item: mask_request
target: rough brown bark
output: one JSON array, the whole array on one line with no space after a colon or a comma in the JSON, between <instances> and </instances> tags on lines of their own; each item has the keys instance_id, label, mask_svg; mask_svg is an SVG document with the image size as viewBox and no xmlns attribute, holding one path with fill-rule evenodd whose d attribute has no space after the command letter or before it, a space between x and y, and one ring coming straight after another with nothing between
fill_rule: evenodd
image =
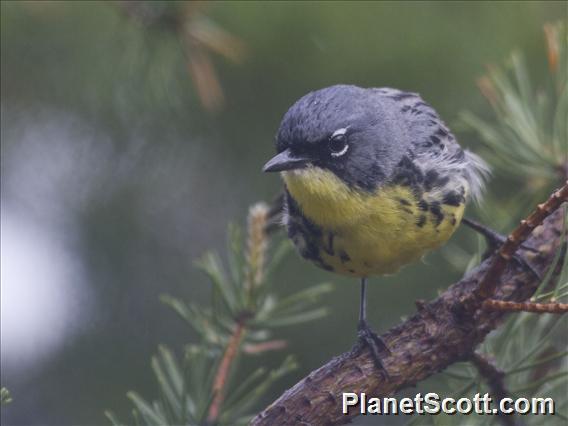
<instances>
[{"instance_id":1,"label":"rough brown bark","mask_svg":"<svg viewBox=\"0 0 568 426\"><path fill-rule=\"evenodd\" d=\"M343 424L360 414L358 410L351 410L346 416L342 412L342 392L362 392L375 397L389 396L404 388L410 387L456 362L470 358L475 348L507 316L506 312L477 309L473 314L464 314L460 301L473 292L494 260L493 255L446 290L440 297L429 303L421 305L419 312L381 336L391 351L390 356L385 356L383 362L390 375L388 378L378 372L370 353L357 347L333 359L303 379L252 420L251 425L318 425ZM543 274L550 265L561 244L563 213L561 209L551 215L542 225L535 228L527 242L530 246L539 249L539 254L521 252L539 273ZM508 262L496 286L495 299L518 302L529 300L539 283L539 279L516 262Z\"/></svg>"}]
</instances>

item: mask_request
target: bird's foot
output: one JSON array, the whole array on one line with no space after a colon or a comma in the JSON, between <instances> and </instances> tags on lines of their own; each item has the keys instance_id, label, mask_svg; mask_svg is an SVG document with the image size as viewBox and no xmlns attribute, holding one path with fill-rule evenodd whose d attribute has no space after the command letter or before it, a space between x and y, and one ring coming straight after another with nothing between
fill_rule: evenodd
<instances>
[{"instance_id":1,"label":"bird's foot","mask_svg":"<svg viewBox=\"0 0 568 426\"><path fill-rule=\"evenodd\" d=\"M358 333L358 339L361 347L367 347L370 351L376 366L380 371L384 373L385 377L389 378L390 376L382 361L381 353L390 355L390 351L388 347L380 337L373 331L365 320L360 320L357 329Z\"/></svg>"},{"instance_id":2,"label":"bird's foot","mask_svg":"<svg viewBox=\"0 0 568 426\"><path fill-rule=\"evenodd\" d=\"M476 221L464 217L463 223L480 234L484 237L488 247L483 256L483 260L491 255L502 245L506 242L507 237L499 233L491 228ZM540 273L522 256L516 253L511 258L522 267L528 270L532 273L539 279L541 279ZM521 244L520 249L534 253L539 253L539 251L533 247L525 244Z\"/></svg>"}]
</instances>

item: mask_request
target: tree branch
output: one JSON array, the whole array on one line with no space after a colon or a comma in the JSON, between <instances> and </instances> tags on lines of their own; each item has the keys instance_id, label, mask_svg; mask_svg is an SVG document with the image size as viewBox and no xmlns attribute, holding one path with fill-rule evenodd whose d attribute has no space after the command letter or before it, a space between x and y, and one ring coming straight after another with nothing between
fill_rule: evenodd
<instances>
[{"instance_id":1,"label":"tree branch","mask_svg":"<svg viewBox=\"0 0 568 426\"><path fill-rule=\"evenodd\" d=\"M483 302L483 309L488 310L507 312L521 312L544 313L564 314L568 312L568 304L564 303L545 303L523 302L517 302L488 299Z\"/></svg>"},{"instance_id":2,"label":"tree branch","mask_svg":"<svg viewBox=\"0 0 568 426\"><path fill-rule=\"evenodd\" d=\"M207 421L213 423L217 420L225 395L225 387L230 370L231 365L237 354L245 329L244 321L238 321L236 326L227 344L227 346L218 368L213 384L212 390L214 394L213 400L209 409Z\"/></svg>"},{"instance_id":3,"label":"tree branch","mask_svg":"<svg viewBox=\"0 0 568 426\"><path fill-rule=\"evenodd\" d=\"M389 373L389 378L377 371L372 357L368 351L357 347L333 359L303 379L252 420L251 425L343 424L359 414L358 410L351 408L346 415L342 413L342 393L347 392L364 392L368 395L379 397L389 396L404 388L410 387L444 369L455 362L468 360L476 346L483 341L488 333L499 325L507 314L502 311L483 311L480 307L467 316L456 315L456 306L473 293L492 265L502 254L495 254L487 259L458 282L449 287L441 296L426 305L419 312L381 336L391 353L382 360ZM527 242L532 247L538 249L539 253L522 253L541 275L551 264L560 246L566 242L562 240L563 215L561 211L556 211L547 218L542 225L528 229L527 234L533 233ZM539 279L517 262L505 263L495 287L494 297L506 301L521 302L530 298L540 283ZM544 219L546 211L541 207L539 215Z\"/></svg>"},{"instance_id":4,"label":"tree branch","mask_svg":"<svg viewBox=\"0 0 568 426\"><path fill-rule=\"evenodd\" d=\"M483 376L489 387L491 395L497 403L505 397L509 397L509 393L506 388L504 383L505 373L494 365L494 363L485 356L474 351L470 359L471 363L476 367L481 376ZM502 423L509 426L516 424L512 416L500 413L499 418Z\"/></svg>"},{"instance_id":5,"label":"tree branch","mask_svg":"<svg viewBox=\"0 0 568 426\"><path fill-rule=\"evenodd\" d=\"M546 202L539 204L535 210L524 220L522 220L518 227L512 232L493 258L489 268L479 285L479 289L474 293L482 299L486 299L492 297L498 284L500 276L507 264L520 246L532 232L534 228L542 223L546 217L559 208L560 205L568 200L568 180L563 187L553 193Z\"/></svg>"}]
</instances>

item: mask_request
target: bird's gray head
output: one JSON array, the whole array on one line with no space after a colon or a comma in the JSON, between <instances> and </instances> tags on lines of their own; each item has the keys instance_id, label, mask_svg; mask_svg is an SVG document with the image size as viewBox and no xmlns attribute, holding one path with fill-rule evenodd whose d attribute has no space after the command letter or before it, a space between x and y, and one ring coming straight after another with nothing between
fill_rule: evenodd
<instances>
[{"instance_id":1,"label":"bird's gray head","mask_svg":"<svg viewBox=\"0 0 568 426\"><path fill-rule=\"evenodd\" d=\"M264 166L264 171L271 172L290 170L313 166L329 170L349 186L372 190L389 179L410 146L416 129L412 129L402 110L404 96L418 96L392 89L368 89L347 85L337 85L309 93L296 102L285 115L281 123L276 140L277 155Z\"/></svg>"}]
</instances>

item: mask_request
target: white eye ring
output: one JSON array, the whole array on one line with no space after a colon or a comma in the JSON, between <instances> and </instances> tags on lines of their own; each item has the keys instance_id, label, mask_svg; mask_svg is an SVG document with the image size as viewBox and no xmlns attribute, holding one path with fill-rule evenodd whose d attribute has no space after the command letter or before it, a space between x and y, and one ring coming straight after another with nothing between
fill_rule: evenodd
<instances>
[{"instance_id":1,"label":"white eye ring","mask_svg":"<svg viewBox=\"0 0 568 426\"><path fill-rule=\"evenodd\" d=\"M345 154L347 151L349 147L348 143L347 145L346 143L344 147L341 151L337 152L331 152L331 156L334 157L339 157Z\"/></svg>"},{"instance_id":2,"label":"white eye ring","mask_svg":"<svg viewBox=\"0 0 568 426\"><path fill-rule=\"evenodd\" d=\"M337 136L344 135L345 135L348 129L348 127L344 128L341 128L336 130L331 136L331 138L333 138Z\"/></svg>"},{"instance_id":3,"label":"white eye ring","mask_svg":"<svg viewBox=\"0 0 568 426\"><path fill-rule=\"evenodd\" d=\"M347 131L347 128L340 128L333 133L330 138L330 142L334 142L334 139L339 141L340 140L345 143L344 147L339 151L333 152L335 151L331 151L331 156L334 157L339 157L345 154L347 151L349 147L348 143L344 140L346 139L345 135Z\"/></svg>"}]
</instances>

